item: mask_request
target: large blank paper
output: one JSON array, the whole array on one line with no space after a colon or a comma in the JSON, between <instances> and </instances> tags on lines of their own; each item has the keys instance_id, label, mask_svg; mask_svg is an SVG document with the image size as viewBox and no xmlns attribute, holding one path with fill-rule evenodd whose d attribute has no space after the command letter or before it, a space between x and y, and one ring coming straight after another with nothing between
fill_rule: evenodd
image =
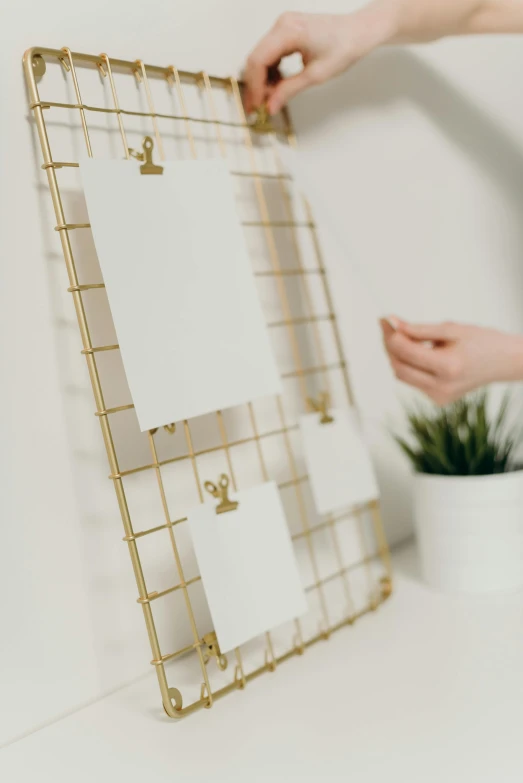
<instances>
[{"instance_id":1,"label":"large blank paper","mask_svg":"<svg viewBox=\"0 0 523 783\"><path fill-rule=\"evenodd\" d=\"M309 160L309 156L282 142L277 139L276 146L279 157L285 170L292 178L298 189L308 202L321 230L328 231L330 237L337 246L341 254L344 258L367 291L379 312L384 313L389 311L384 306L385 296L372 270L358 261L351 249L343 239L340 225L344 225L335 219L328 205L331 201L328 194L321 187L321 183L314 177Z\"/></svg>"},{"instance_id":2,"label":"large blank paper","mask_svg":"<svg viewBox=\"0 0 523 783\"><path fill-rule=\"evenodd\" d=\"M141 431L247 402L261 396L281 393L280 379L272 353L241 226L237 216L230 176L223 160L168 162L162 175L141 175L137 162L86 159L80 167L91 226L129 385Z\"/></svg>"},{"instance_id":3,"label":"large blank paper","mask_svg":"<svg viewBox=\"0 0 523 783\"><path fill-rule=\"evenodd\" d=\"M305 458L315 505L319 513L328 513L338 509L363 503L376 499L379 494L371 459L362 437L358 421L353 410L336 409L328 411L334 422L321 424L321 413L308 414L299 419Z\"/></svg>"},{"instance_id":4,"label":"large blank paper","mask_svg":"<svg viewBox=\"0 0 523 783\"><path fill-rule=\"evenodd\" d=\"M218 514L212 505L202 505L188 514L188 521L204 588L221 651L226 652L267 631L276 626L306 613L307 606L278 489L273 481L238 493L232 498L240 502L236 510Z\"/></svg>"}]
</instances>

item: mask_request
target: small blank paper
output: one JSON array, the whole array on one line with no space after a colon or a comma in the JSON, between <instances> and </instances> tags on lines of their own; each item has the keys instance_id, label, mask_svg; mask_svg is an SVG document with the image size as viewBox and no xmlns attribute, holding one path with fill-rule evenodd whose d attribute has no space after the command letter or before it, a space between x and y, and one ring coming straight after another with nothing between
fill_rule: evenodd
<instances>
[{"instance_id":1,"label":"small blank paper","mask_svg":"<svg viewBox=\"0 0 523 783\"><path fill-rule=\"evenodd\" d=\"M304 455L316 508L320 514L328 513L341 508L364 503L376 499L379 493L370 456L363 440L358 421L353 410L335 409L328 412L335 419L331 423L320 424L321 413L310 413L299 419L304 449Z\"/></svg>"},{"instance_id":2,"label":"small blank paper","mask_svg":"<svg viewBox=\"0 0 523 783\"><path fill-rule=\"evenodd\" d=\"M80 166L91 227L129 385L141 431L248 402L257 397L281 393L280 381L258 297L241 226L235 208L231 177L223 160L165 162L163 175L141 175L137 162L87 159Z\"/></svg>"},{"instance_id":3,"label":"small blank paper","mask_svg":"<svg viewBox=\"0 0 523 783\"><path fill-rule=\"evenodd\" d=\"M232 498L240 503L236 510L217 514L214 505L202 505L188 514L188 521L204 588L221 651L227 652L278 625L302 615L307 612L307 602L301 583L293 548L277 486L273 481L238 493Z\"/></svg>"}]
</instances>

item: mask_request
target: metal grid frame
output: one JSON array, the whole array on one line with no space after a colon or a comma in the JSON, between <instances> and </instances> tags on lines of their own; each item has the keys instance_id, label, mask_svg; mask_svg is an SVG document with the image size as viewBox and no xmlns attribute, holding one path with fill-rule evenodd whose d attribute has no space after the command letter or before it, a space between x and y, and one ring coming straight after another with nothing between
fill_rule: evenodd
<instances>
[{"instance_id":1,"label":"metal grid frame","mask_svg":"<svg viewBox=\"0 0 523 783\"><path fill-rule=\"evenodd\" d=\"M53 160L44 111L74 109L78 111L88 156L93 156L87 118L93 111L116 115L124 158L130 157L124 121L125 115L147 117L151 120L158 156L165 160L159 119L171 119L183 122L192 158L197 155L193 129L195 123L204 123L213 127L220 155L227 157L227 145L221 129L232 126L241 130L250 163L249 171L232 171L234 175L253 179L259 217L257 221L244 221L244 226L262 229L272 268L255 273L260 277L271 277L276 283L284 318L267 326L287 328L294 364L293 370L281 374L283 379L296 378L302 400L307 405L309 398L308 378L321 377L325 392L330 393L330 369L341 370L348 403L353 404L348 373L314 221L306 204L306 221L296 221L288 186L289 177L277 162L277 173L266 173L258 168L254 138L257 128L248 122L242 105L241 84L236 80L177 70L174 66L150 66L141 61L111 60L106 54L89 55L35 46L23 56L30 103L40 141L43 157L42 169L46 172L61 242L82 341L82 353L86 359L109 464L134 573L150 643L164 708L170 718L178 718L201 707L211 707L216 699L233 690L244 688L248 681L267 671L274 671L278 664L349 624L362 615L373 610L390 595L392 587L389 554L377 501L327 517L312 526L302 492L308 477L299 473L291 436L298 426L287 422L281 397L276 398L280 427L266 432L260 431L252 402L246 405L253 433L247 438L229 440L222 411L215 414L222 443L203 449L194 448L190 421L182 422L187 451L183 455L160 460L154 430L142 436L148 440L150 462L121 471L111 429L111 417L134 407L131 403L107 408L97 365L98 353L118 350L118 345L93 345L83 298L90 290L104 288L103 283L80 282L70 236L71 231L89 229L89 223L68 223L61 198L58 173L60 169L79 166L79 162ZM186 460L190 462L200 502L204 500L198 457L221 450L225 457L233 491L239 489L230 453L233 447L249 443L255 444L262 481L269 481L269 468L261 446L265 438L281 434L292 479L279 483L279 488L294 487L302 528L292 536L294 540L305 539L315 582L306 589L317 591L322 619L317 633L304 641L299 618L295 620L295 630L290 647L280 655L275 654L270 631L266 634L264 664L249 672L244 670L241 648L236 649L234 675L229 683L213 691L208 674L209 654L216 654L199 632L188 588L202 577L186 578L176 538L176 527L186 521L186 517L171 519L162 470L166 465ZM133 525L124 487L125 476L144 471L154 471L166 521L161 525L137 531ZM182 592L194 642L170 653L161 651L151 604L174 591ZM163 530L168 531L178 582L165 590L148 592L140 558L138 540ZM185 706L179 689L169 686L166 664L187 654L197 655L202 679L200 698ZM45 62L60 62L71 81L76 103L41 101L37 84L46 72ZM99 68L100 78L109 82L113 107L84 105L75 67ZM121 109L113 76L117 71L136 78L144 92L148 111L139 112ZM364 556L359 563L345 565L337 535L338 521L353 518L361 539ZM338 568L327 576L319 577L313 534L320 530L329 530ZM331 623L323 587L336 578L341 581L349 613L339 622ZM177 98L180 114L156 113L149 79L162 79ZM362 610L353 612L349 575L356 566L367 570L369 601ZM208 104L210 118L189 116L184 96L185 84L198 84ZM272 221L264 185L265 180L277 181L287 214L286 220ZM296 328L303 324L312 324L312 337L319 363L305 367ZM275 229L289 230L297 265L290 268L282 266L274 233ZM307 317L294 316L285 281L302 280ZM302 227L311 232L317 266L310 268L303 263L296 232ZM311 275L320 276L329 313L315 314L308 280ZM334 364L327 362L319 326L322 321L331 322L338 359ZM215 103L214 90L226 90L238 118L232 122L219 117ZM366 511L371 512L376 548L371 553L366 545L360 516ZM281 132L293 146L295 139L288 113L284 111L280 128L269 129L269 136ZM369 565L378 559L383 568L382 575L376 580Z\"/></svg>"}]
</instances>

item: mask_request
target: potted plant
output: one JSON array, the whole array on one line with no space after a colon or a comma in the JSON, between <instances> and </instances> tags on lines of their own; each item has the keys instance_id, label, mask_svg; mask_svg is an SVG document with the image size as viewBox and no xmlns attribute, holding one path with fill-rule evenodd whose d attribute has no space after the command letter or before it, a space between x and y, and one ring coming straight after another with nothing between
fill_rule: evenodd
<instances>
[{"instance_id":1,"label":"potted plant","mask_svg":"<svg viewBox=\"0 0 523 783\"><path fill-rule=\"evenodd\" d=\"M415 469L414 498L414 517L423 575L427 583L442 590L475 593L523 588L523 469L516 462L516 449L521 443L520 433L507 424L508 398L505 397L497 415L491 418L487 411L487 392L481 392L443 409L436 409L427 413L412 411L408 413L409 439L394 436Z\"/></svg>"}]
</instances>

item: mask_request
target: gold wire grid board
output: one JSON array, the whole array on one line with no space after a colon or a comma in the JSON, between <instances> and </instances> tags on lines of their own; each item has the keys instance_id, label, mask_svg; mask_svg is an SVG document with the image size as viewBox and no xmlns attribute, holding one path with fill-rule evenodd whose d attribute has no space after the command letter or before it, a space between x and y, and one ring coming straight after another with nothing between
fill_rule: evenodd
<instances>
[{"instance_id":1,"label":"gold wire grid board","mask_svg":"<svg viewBox=\"0 0 523 783\"><path fill-rule=\"evenodd\" d=\"M211 707L218 698L266 672L376 608L392 590L389 556L378 501L319 518L314 508L299 439L298 418L310 409L353 405L349 377L312 214L278 160L275 137L296 144L288 112L249 124L243 109L240 83L233 78L221 78L133 61L38 47L25 52L24 62L29 98L41 148L67 273L99 421L132 565L165 711L175 719L202 707ZM82 155L121 158L141 147L144 134L153 137L157 159L222 156L228 160L258 288L284 387L283 395L140 433L128 389L78 179L78 160ZM279 487L309 603L308 614L235 650L233 662L219 651L186 525L187 512L204 499L204 484L225 473L234 491L274 479Z\"/></svg>"}]
</instances>

